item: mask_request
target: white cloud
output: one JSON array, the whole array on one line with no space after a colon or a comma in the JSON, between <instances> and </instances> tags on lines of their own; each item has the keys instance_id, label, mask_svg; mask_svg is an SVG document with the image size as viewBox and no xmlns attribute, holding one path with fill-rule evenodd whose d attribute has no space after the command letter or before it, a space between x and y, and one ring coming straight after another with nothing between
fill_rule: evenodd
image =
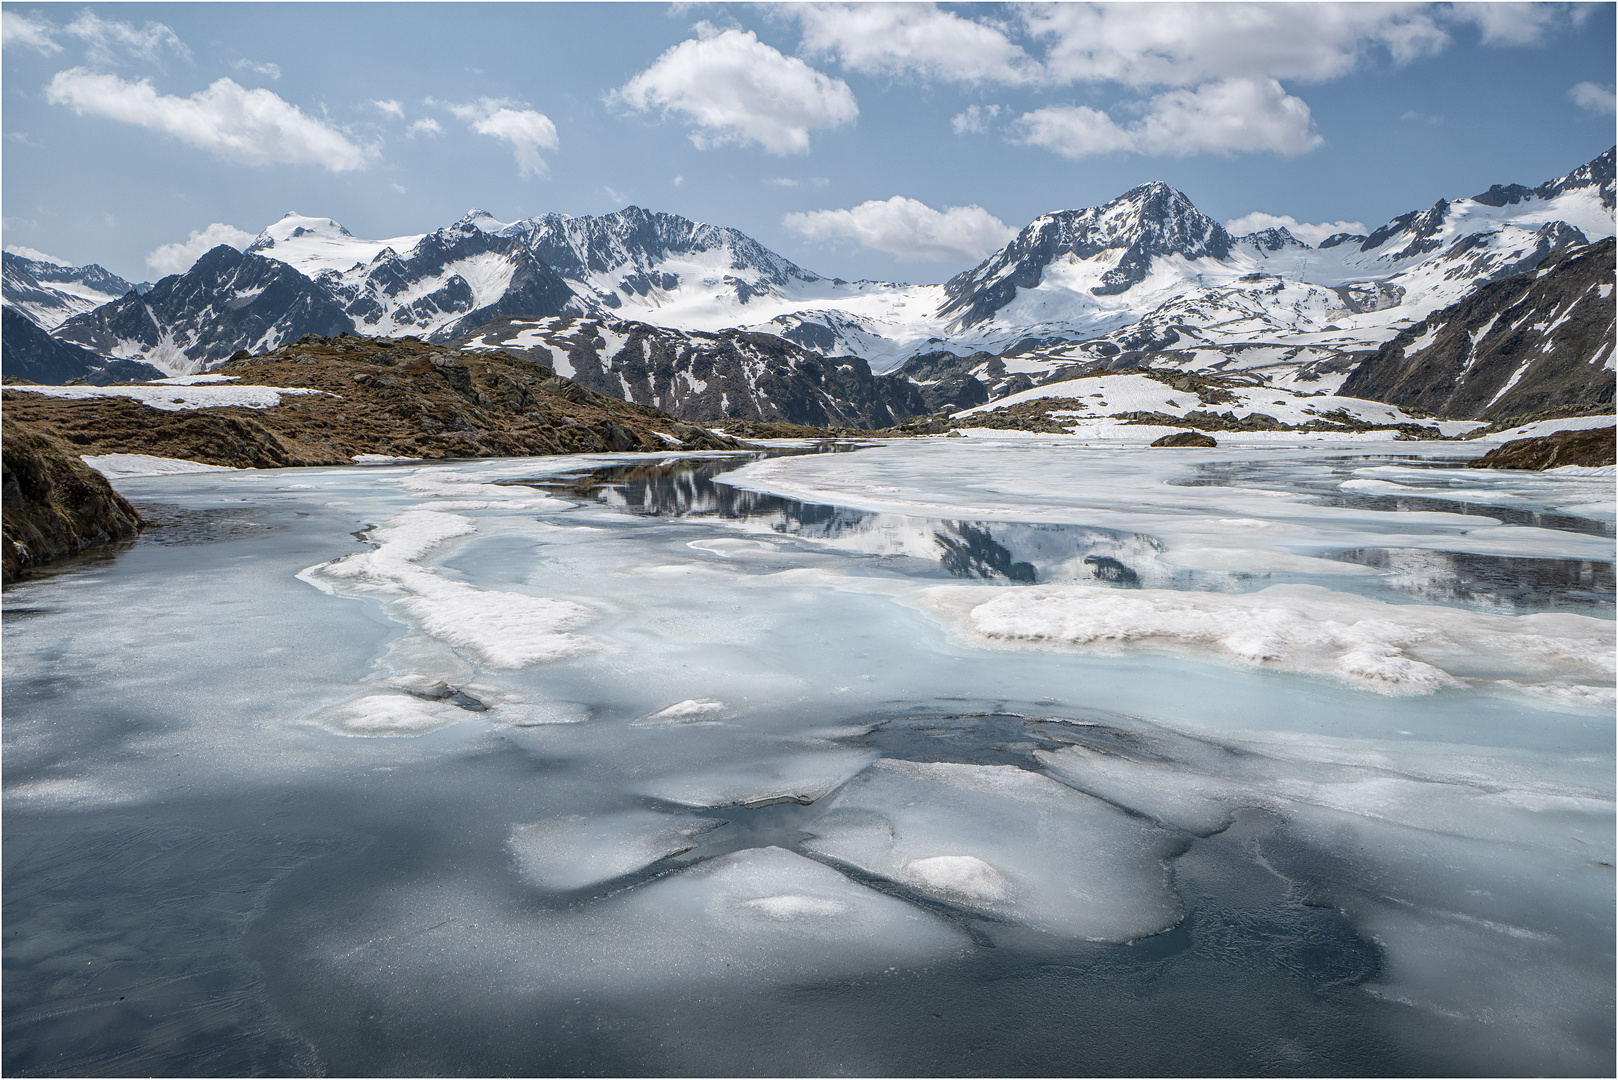
<instances>
[{"instance_id":1,"label":"white cloud","mask_svg":"<svg viewBox=\"0 0 1618 1080\"><path fill-rule=\"evenodd\" d=\"M476 133L504 140L512 145L521 177L545 177L549 168L539 154L539 149L556 150L559 144L555 126L547 116L530 109L512 109L508 100L483 98L471 105L450 105L450 111L460 118L469 122L471 129Z\"/></svg>"},{"instance_id":2,"label":"white cloud","mask_svg":"<svg viewBox=\"0 0 1618 1080\"><path fill-rule=\"evenodd\" d=\"M1414 110L1408 110L1400 115L1401 122L1414 123L1423 123L1431 125L1438 125L1443 123L1443 117L1439 115L1422 113Z\"/></svg>"},{"instance_id":3,"label":"white cloud","mask_svg":"<svg viewBox=\"0 0 1618 1080\"><path fill-rule=\"evenodd\" d=\"M66 32L86 43L86 58L92 65L103 66L117 63L121 53L152 63L158 62L160 51L167 50L185 58L190 58L190 51L170 27L150 20L141 27L122 21L101 19L89 10L84 10L66 27Z\"/></svg>"},{"instance_id":4,"label":"white cloud","mask_svg":"<svg viewBox=\"0 0 1618 1080\"><path fill-rule=\"evenodd\" d=\"M31 49L44 55L51 55L61 52L63 48L52 38L57 29L51 24L40 20L36 20L10 10L0 11L0 44L4 47L20 46Z\"/></svg>"},{"instance_id":5,"label":"white cloud","mask_svg":"<svg viewBox=\"0 0 1618 1080\"><path fill-rule=\"evenodd\" d=\"M24 245L8 245L3 246L5 251L27 259L64 266L73 265L67 261Z\"/></svg>"},{"instance_id":6,"label":"white cloud","mask_svg":"<svg viewBox=\"0 0 1618 1080\"><path fill-rule=\"evenodd\" d=\"M1286 93L1275 80L1228 79L1212 82L1193 89L1172 90L1152 97L1142 118L1123 127L1106 113L1086 106L1051 106L1025 114L1014 123L1021 143L1046 147L1070 159L1122 151L1152 155L1187 156L1202 153L1273 152L1288 156L1300 155L1320 145L1323 139L1313 132L1308 104Z\"/></svg>"},{"instance_id":7,"label":"white cloud","mask_svg":"<svg viewBox=\"0 0 1618 1080\"><path fill-rule=\"evenodd\" d=\"M1480 29L1482 43L1492 45L1530 45L1540 43L1548 29L1566 21L1566 12L1561 4L1539 2L1525 3L1470 2L1454 4L1446 14L1457 22L1475 23Z\"/></svg>"},{"instance_id":8,"label":"white cloud","mask_svg":"<svg viewBox=\"0 0 1618 1080\"><path fill-rule=\"evenodd\" d=\"M262 75L274 80L278 80L282 73L278 64L271 62L257 62L245 59L240 59L232 63L232 67L237 70Z\"/></svg>"},{"instance_id":9,"label":"white cloud","mask_svg":"<svg viewBox=\"0 0 1618 1080\"><path fill-rule=\"evenodd\" d=\"M146 266L160 276L183 273L192 266L201 255L224 243L240 251L255 239L256 235L223 223L214 223L201 230L193 230L186 241L163 244L145 257Z\"/></svg>"},{"instance_id":10,"label":"white cloud","mask_svg":"<svg viewBox=\"0 0 1618 1080\"><path fill-rule=\"evenodd\" d=\"M1441 51L1450 39L1427 11L1415 6L1348 3L1147 3L1101 4L1075 3L1029 6L1021 11L1026 32L1046 42L1046 77L1050 82L1114 81L1133 86L1193 86L1217 79L1288 79L1326 82L1354 69L1373 48L1385 49L1398 64Z\"/></svg>"},{"instance_id":11,"label":"white cloud","mask_svg":"<svg viewBox=\"0 0 1618 1080\"><path fill-rule=\"evenodd\" d=\"M835 128L854 121L859 111L849 86L759 41L752 32L732 29L719 32L699 23L699 37L676 45L607 98L635 110L657 109L680 114L692 126L691 141L700 149L726 144L756 142L768 152L779 155L808 152L810 130Z\"/></svg>"},{"instance_id":12,"label":"white cloud","mask_svg":"<svg viewBox=\"0 0 1618 1080\"><path fill-rule=\"evenodd\" d=\"M683 184L684 180L683 175L676 175L672 180L672 185L677 187Z\"/></svg>"},{"instance_id":13,"label":"white cloud","mask_svg":"<svg viewBox=\"0 0 1618 1080\"><path fill-rule=\"evenodd\" d=\"M942 11L932 4L844 4L814 3L789 7L803 27L803 49L810 54L836 55L845 68L868 74L897 75L911 74L951 81L1017 84L1039 79L1039 66L998 27Z\"/></svg>"},{"instance_id":14,"label":"white cloud","mask_svg":"<svg viewBox=\"0 0 1618 1080\"><path fill-rule=\"evenodd\" d=\"M443 129L439 121L431 117L425 117L412 123L406 130L407 136L413 137L419 134L436 137L442 133Z\"/></svg>"},{"instance_id":15,"label":"white cloud","mask_svg":"<svg viewBox=\"0 0 1618 1080\"><path fill-rule=\"evenodd\" d=\"M404 116L402 104L396 100L386 99L384 100L373 100L369 103L380 112L393 118L402 120Z\"/></svg>"},{"instance_id":16,"label":"white cloud","mask_svg":"<svg viewBox=\"0 0 1618 1080\"><path fill-rule=\"evenodd\" d=\"M628 203L627 198L610 186L604 185L603 190L609 197L613 201L619 203Z\"/></svg>"},{"instance_id":17,"label":"white cloud","mask_svg":"<svg viewBox=\"0 0 1618 1080\"><path fill-rule=\"evenodd\" d=\"M375 149L356 145L334 127L307 115L266 88L249 90L225 77L187 98L158 94L149 80L127 81L114 75L93 73L79 67L57 73L45 89L48 102L71 107L78 113L99 116L166 134L230 161L255 166L282 164L318 165L336 173L365 168L376 154Z\"/></svg>"},{"instance_id":18,"label":"white cloud","mask_svg":"<svg viewBox=\"0 0 1618 1080\"><path fill-rule=\"evenodd\" d=\"M785 214L782 225L814 241L851 240L865 247L888 253L903 261L949 261L978 259L1008 242L1017 232L977 205L936 210L917 200L896 195L885 201L871 200L849 209L829 210Z\"/></svg>"},{"instance_id":19,"label":"white cloud","mask_svg":"<svg viewBox=\"0 0 1618 1080\"><path fill-rule=\"evenodd\" d=\"M1613 114L1615 110L1615 95L1613 89L1589 82L1581 82L1570 89L1569 98L1578 106L1597 113Z\"/></svg>"},{"instance_id":20,"label":"white cloud","mask_svg":"<svg viewBox=\"0 0 1618 1080\"><path fill-rule=\"evenodd\" d=\"M402 195L407 193L408 189L404 186L396 182L392 182L390 185L398 194Z\"/></svg>"},{"instance_id":21,"label":"white cloud","mask_svg":"<svg viewBox=\"0 0 1618 1080\"><path fill-rule=\"evenodd\" d=\"M965 111L951 118L951 127L957 135L974 134L984 134L989 130L990 122L1000 114L1001 106L992 104L987 106L970 105Z\"/></svg>"},{"instance_id":22,"label":"white cloud","mask_svg":"<svg viewBox=\"0 0 1618 1080\"><path fill-rule=\"evenodd\" d=\"M1284 228L1297 239L1312 245L1338 233L1365 234L1369 231L1363 223L1356 221L1343 221L1316 223L1299 222L1289 215L1274 215L1261 212L1254 212L1226 222L1225 227L1233 235L1238 236L1273 228Z\"/></svg>"}]
</instances>

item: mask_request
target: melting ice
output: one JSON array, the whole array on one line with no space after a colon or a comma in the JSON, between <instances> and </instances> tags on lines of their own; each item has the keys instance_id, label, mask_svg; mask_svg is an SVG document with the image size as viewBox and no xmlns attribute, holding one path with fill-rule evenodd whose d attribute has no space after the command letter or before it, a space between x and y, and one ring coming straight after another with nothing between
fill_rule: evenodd
<instances>
[{"instance_id":1,"label":"melting ice","mask_svg":"<svg viewBox=\"0 0 1618 1080\"><path fill-rule=\"evenodd\" d=\"M971 439L771 456L591 457L322 470L194 472L119 460L117 484L160 524L127 550L74 564L7 592L5 709L7 1066L29 1071L542 1072L1610 1072L1613 1066L1613 503L1610 476L1583 470L1517 475L1460 468L1448 444L1162 451Z\"/></svg>"}]
</instances>

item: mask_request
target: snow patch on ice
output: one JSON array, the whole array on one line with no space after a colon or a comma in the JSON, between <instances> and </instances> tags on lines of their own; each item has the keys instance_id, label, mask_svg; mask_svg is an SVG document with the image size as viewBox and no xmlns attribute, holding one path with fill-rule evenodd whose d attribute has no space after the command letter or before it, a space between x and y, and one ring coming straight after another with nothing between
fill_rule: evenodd
<instances>
[{"instance_id":1,"label":"snow patch on ice","mask_svg":"<svg viewBox=\"0 0 1618 1080\"><path fill-rule=\"evenodd\" d=\"M1138 646L1175 649L1277 669L1331 677L1385 695L1419 695L1470 684L1485 689L1519 689L1556 699L1586 693L1610 697L1614 667L1612 622L1572 614L1494 615L1432 605L1398 605L1309 585L1277 585L1248 595L1144 589L1127 591L1083 586L996 589L973 586L936 586L923 592L923 609L960 624L983 641L1110 649Z\"/></svg>"},{"instance_id":2,"label":"snow patch on ice","mask_svg":"<svg viewBox=\"0 0 1618 1080\"><path fill-rule=\"evenodd\" d=\"M192 461L140 454L107 454L103 455L83 455L82 460L90 467L110 480L127 477L167 475L212 472L238 472L243 470L225 466L210 465Z\"/></svg>"}]
</instances>

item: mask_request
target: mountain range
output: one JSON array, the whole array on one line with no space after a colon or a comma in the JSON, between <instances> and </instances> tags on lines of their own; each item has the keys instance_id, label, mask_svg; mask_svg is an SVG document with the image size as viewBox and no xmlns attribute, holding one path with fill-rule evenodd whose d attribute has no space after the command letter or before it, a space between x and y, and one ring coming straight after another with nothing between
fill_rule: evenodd
<instances>
[{"instance_id":1,"label":"mountain range","mask_svg":"<svg viewBox=\"0 0 1618 1080\"><path fill-rule=\"evenodd\" d=\"M4 299L54 339L108 360L138 361L174 375L210 369L240 351L264 353L308 333L407 337L531 355L593 389L694 419L742 418L885 427L907 412L974 404L1074 376L1143 367L1250 377L1290 393L1336 391L1372 355L1482 290L1614 235L1614 152L1610 149L1582 167L1532 188L1512 183L1403 214L1365 235L1337 234L1312 247L1280 228L1238 236L1200 212L1186 195L1161 182L1145 183L1102 205L1042 215L982 262L939 284L918 285L828 278L801 268L738 231L633 207L594 218L553 214L505 223L478 209L434 232L377 240L358 239L333 219L287 214L245 248L215 247L183 274L135 286L95 266L73 269L5 253ZM17 352L7 347L6 374L19 375Z\"/></svg>"}]
</instances>

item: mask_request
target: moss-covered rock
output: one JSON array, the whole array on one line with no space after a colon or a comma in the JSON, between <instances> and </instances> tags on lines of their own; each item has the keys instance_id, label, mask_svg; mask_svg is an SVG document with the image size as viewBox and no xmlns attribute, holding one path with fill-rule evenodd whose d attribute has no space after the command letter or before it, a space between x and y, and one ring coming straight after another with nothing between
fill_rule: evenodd
<instances>
[{"instance_id":1,"label":"moss-covered rock","mask_svg":"<svg viewBox=\"0 0 1618 1080\"><path fill-rule=\"evenodd\" d=\"M1493 449L1483 456L1468 463L1468 467L1481 468L1538 471L1570 465L1593 467L1615 465L1615 434L1618 428L1607 427L1595 429L1560 431L1547 436L1514 440Z\"/></svg>"},{"instance_id":2,"label":"moss-covered rock","mask_svg":"<svg viewBox=\"0 0 1618 1080\"><path fill-rule=\"evenodd\" d=\"M134 538L144 522L131 504L112 489L103 476L86 466L73 450L45 432L27 430L8 419L0 423L0 490L3 494L3 540L0 544L0 571L6 584L20 579L30 568L71 556L93 545Z\"/></svg>"},{"instance_id":3,"label":"moss-covered rock","mask_svg":"<svg viewBox=\"0 0 1618 1080\"><path fill-rule=\"evenodd\" d=\"M1195 447L1202 448L1217 447L1217 442L1213 437L1201 432L1193 431L1182 431L1159 438L1148 445L1152 447Z\"/></svg>"}]
</instances>

